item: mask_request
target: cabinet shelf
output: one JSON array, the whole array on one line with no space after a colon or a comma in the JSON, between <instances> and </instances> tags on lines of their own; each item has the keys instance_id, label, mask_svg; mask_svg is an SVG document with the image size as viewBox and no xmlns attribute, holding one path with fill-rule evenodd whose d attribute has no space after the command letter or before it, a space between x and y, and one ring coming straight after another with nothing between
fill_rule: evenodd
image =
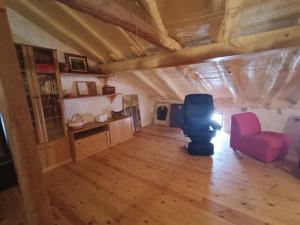
<instances>
[{"instance_id":1,"label":"cabinet shelf","mask_svg":"<svg viewBox=\"0 0 300 225\"><path fill-rule=\"evenodd\" d=\"M45 93L41 94L42 97L55 96L59 96L59 94L57 93L50 93L46 94Z\"/></svg>"},{"instance_id":2,"label":"cabinet shelf","mask_svg":"<svg viewBox=\"0 0 300 225\"><path fill-rule=\"evenodd\" d=\"M80 96L64 97L64 100L71 99L77 99L86 98L101 97L107 97L111 98L111 101L113 101L116 96L121 95L121 93L114 93L116 94L101 95L94 95L90 96L92 95Z\"/></svg>"},{"instance_id":3,"label":"cabinet shelf","mask_svg":"<svg viewBox=\"0 0 300 225\"><path fill-rule=\"evenodd\" d=\"M105 75L101 74L85 73L81 73L65 72L61 72L61 75L64 76L89 76L102 77L104 78L113 76L115 75Z\"/></svg>"},{"instance_id":4,"label":"cabinet shelf","mask_svg":"<svg viewBox=\"0 0 300 225\"><path fill-rule=\"evenodd\" d=\"M45 117L45 121L46 120L59 119L63 117L60 115L57 116Z\"/></svg>"}]
</instances>

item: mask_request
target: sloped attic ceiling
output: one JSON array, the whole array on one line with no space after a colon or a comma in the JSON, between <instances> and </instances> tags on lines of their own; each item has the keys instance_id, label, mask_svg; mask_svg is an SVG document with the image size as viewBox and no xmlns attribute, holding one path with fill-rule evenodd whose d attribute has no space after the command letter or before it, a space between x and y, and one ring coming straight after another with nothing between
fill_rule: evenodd
<instances>
[{"instance_id":1,"label":"sloped attic ceiling","mask_svg":"<svg viewBox=\"0 0 300 225\"><path fill-rule=\"evenodd\" d=\"M300 7L299 0L190 0L183 1L179 0L68 0L8 0L7 5L55 37L98 63L104 73L117 73L138 86L142 87L157 100L182 101L185 95L191 93L212 93L217 103L259 106L287 106L299 104L300 60Z\"/></svg>"}]
</instances>

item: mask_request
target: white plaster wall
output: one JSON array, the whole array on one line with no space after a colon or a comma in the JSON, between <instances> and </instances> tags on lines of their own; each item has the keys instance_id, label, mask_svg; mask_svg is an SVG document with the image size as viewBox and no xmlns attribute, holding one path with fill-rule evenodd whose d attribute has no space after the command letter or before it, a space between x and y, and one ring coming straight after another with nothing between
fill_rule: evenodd
<instances>
[{"instance_id":1,"label":"white plaster wall","mask_svg":"<svg viewBox=\"0 0 300 225\"><path fill-rule=\"evenodd\" d=\"M16 43L20 43L25 44L38 46L50 48L54 49L58 49L58 58L60 62L64 61L64 52L72 53L75 54L79 54L76 50L66 45L45 31L41 29L30 21L25 18L19 14L15 11L7 7L7 13L11 30L12 32L13 38Z\"/></svg>"},{"instance_id":2,"label":"white plaster wall","mask_svg":"<svg viewBox=\"0 0 300 225\"><path fill-rule=\"evenodd\" d=\"M64 52L70 53L79 54L76 50L66 45L22 16L12 9L8 8L7 11L10 25L14 40L17 43L32 45L56 49L58 50L58 58L60 62L64 62ZM94 115L105 113L110 115L111 110L120 110L122 107L122 97L119 96L111 103L109 99L105 97L97 97L81 99L72 99L64 100L66 118L69 120L74 113L90 113ZM142 121L142 127L151 124L152 120L152 114L151 110L153 110L154 103L148 95L142 90L138 89L133 86L122 77L118 77L110 82L109 84L116 86L117 92L124 94L138 94ZM97 78L90 76L80 76L66 77L66 76L62 78L62 83L63 89L68 90L72 89L75 91L74 81L95 81L100 95L103 84ZM94 64L95 63L89 60L89 65Z\"/></svg>"}]
</instances>

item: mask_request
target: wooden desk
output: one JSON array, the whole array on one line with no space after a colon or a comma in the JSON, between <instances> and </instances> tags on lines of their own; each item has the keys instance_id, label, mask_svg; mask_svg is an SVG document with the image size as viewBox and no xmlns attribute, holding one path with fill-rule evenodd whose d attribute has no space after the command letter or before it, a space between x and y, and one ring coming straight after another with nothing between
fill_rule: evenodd
<instances>
[{"instance_id":1,"label":"wooden desk","mask_svg":"<svg viewBox=\"0 0 300 225\"><path fill-rule=\"evenodd\" d=\"M132 137L133 133L132 124L132 118L127 116L126 117L114 118L108 120L108 121L100 123L98 122L92 122L85 124L83 128L77 129L69 129L70 142L71 142L72 157L75 162L97 153L104 150L113 145L118 144Z\"/></svg>"}]
</instances>

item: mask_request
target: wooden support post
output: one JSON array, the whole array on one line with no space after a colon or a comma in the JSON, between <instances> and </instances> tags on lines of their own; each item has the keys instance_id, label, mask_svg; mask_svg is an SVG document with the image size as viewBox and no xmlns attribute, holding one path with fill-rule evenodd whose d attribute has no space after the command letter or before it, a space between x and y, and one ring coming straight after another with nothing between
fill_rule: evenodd
<instances>
[{"instance_id":1,"label":"wooden support post","mask_svg":"<svg viewBox=\"0 0 300 225\"><path fill-rule=\"evenodd\" d=\"M3 1L0 1L0 31L1 35L0 50L0 110L3 114L10 146L18 178L19 185L21 190L26 217L28 225L53 225L50 206L46 189L43 178L42 170L38 156L33 128L31 122L20 72L16 54Z\"/></svg>"}]
</instances>

